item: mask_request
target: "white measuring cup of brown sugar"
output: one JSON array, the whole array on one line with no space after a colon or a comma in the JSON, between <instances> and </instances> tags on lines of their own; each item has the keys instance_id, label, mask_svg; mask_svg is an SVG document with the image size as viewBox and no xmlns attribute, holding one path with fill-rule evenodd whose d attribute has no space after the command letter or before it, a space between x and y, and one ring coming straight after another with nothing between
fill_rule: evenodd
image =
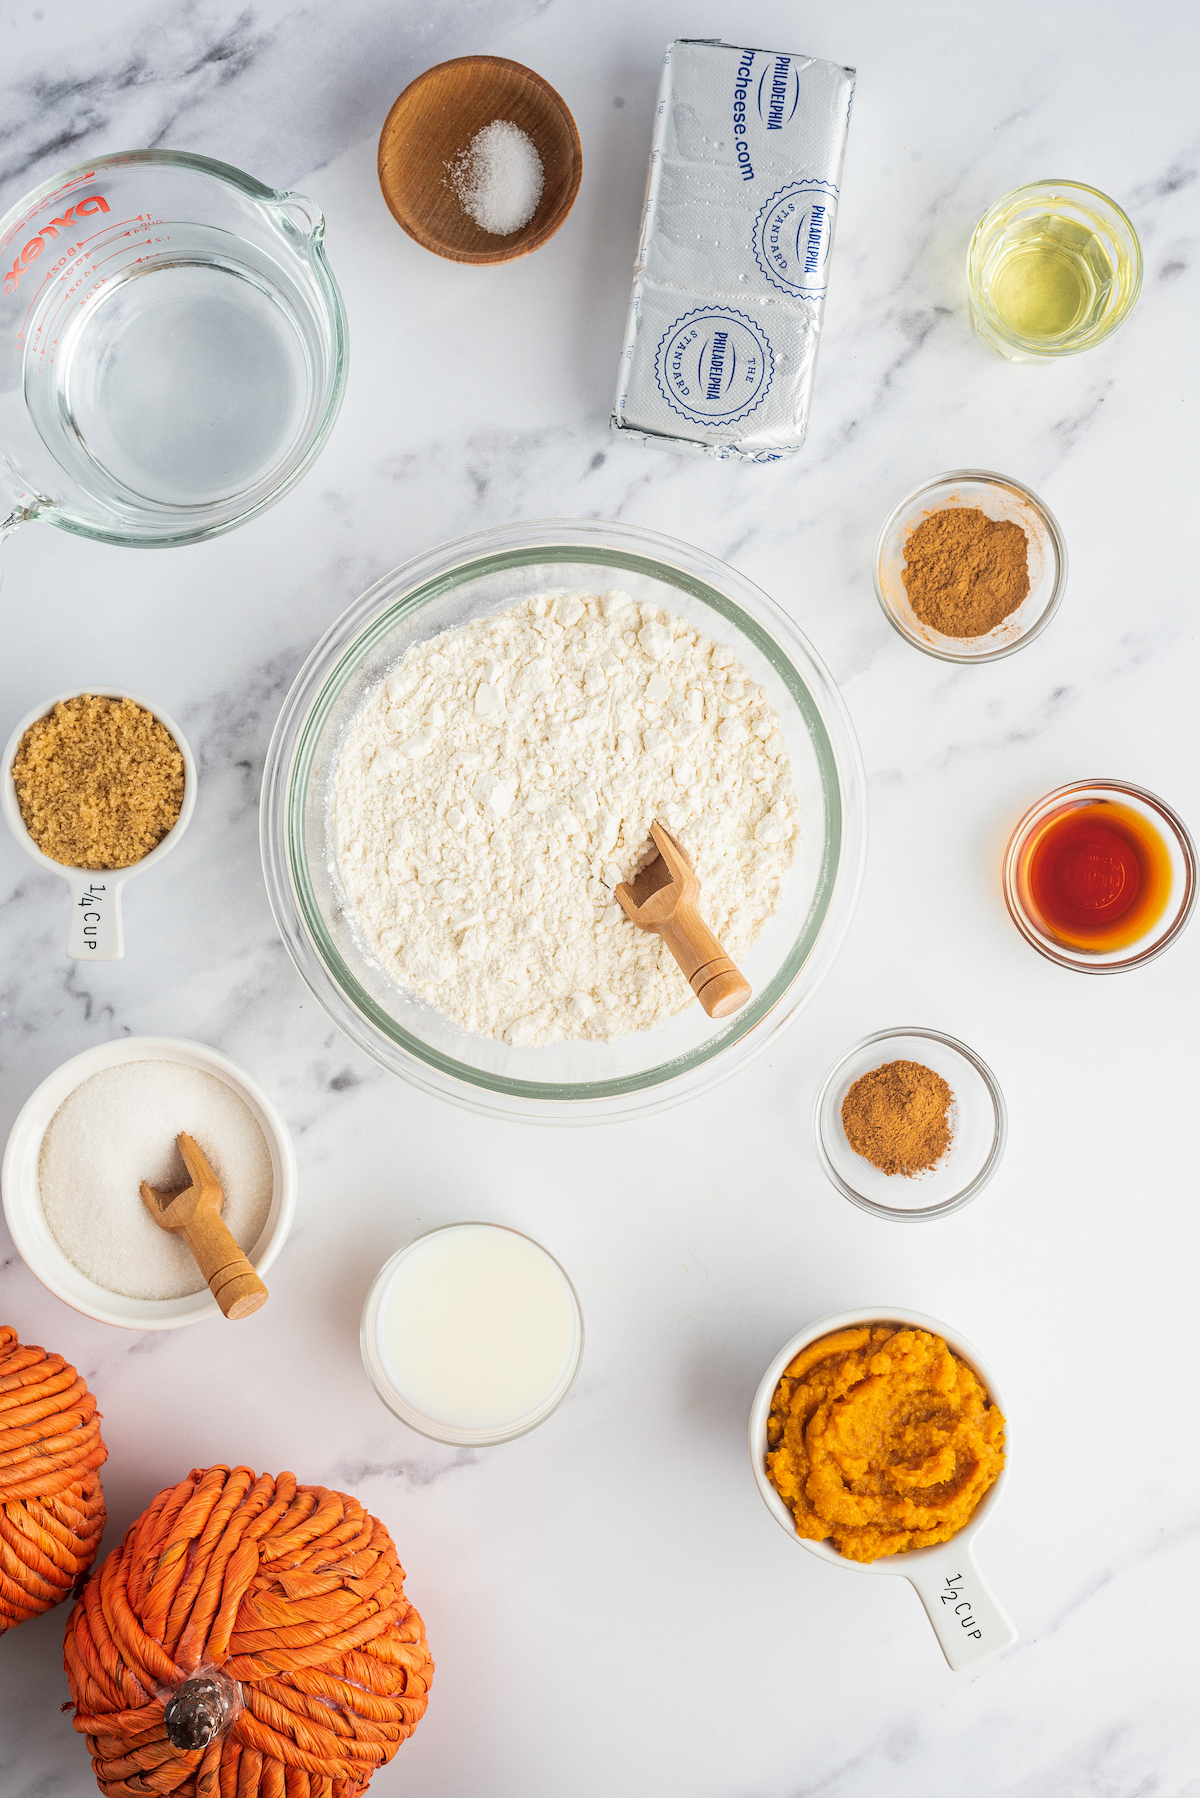
<instances>
[{"instance_id":1,"label":"white measuring cup of brown sugar","mask_svg":"<svg viewBox=\"0 0 1200 1798\"><path fill-rule=\"evenodd\" d=\"M163 859L179 842L191 818L196 801L197 773L193 755L179 728L167 714L138 695L114 687L92 686L60 693L31 710L15 727L5 748L0 776L0 808L14 838L34 863L66 880L70 891L70 912L65 953L72 960L99 962L124 958L122 891L128 880ZM184 761L184 793L180 813L173 827L144 858L117 870L91 870L68 866L44 854L26 827L19 804L12 769L18 748L28 727L49 714L57 704L85 694L121 700L128 699L157 719L173 738Z\"/></svg>"},{"instance_id":2,"label":"white measuring cup of brown sugar","mask_svg":"<svg viewBox=\"0 0 1200 1798\"><path fill-rule=\"evenodd\" d=\"M46 521L79 535L128 546L162 546L197 541L244 523L284 494L312 464L333 426L346 381L347 334L344 306L324 255L322 213L298 194L274 191L228 165L184 153L145 150L101 157L42 184L0 219L0 535L29 519Z\"/></svg>"},{"instance_id":3,"label":"white measuring cup of brown sugar","mask_svg":"<svg viewBox=\"0 0 1200 1798\"><path fill-rule=\"evenodd\" d=\"M786 1368L802 1349L837 1330L886 1323L922 1330L941 1338L952 1352L970 1366L1006 1419L1006 1450L1011 1433L1007 1415L994 1381L974 1348L957 1332L935 1318L900 1307L878 1306L839 1313L822 1319L795 1336L777 1355L763 1377L752 1406L749 1433L751 1461L758 1489L772 1515L794 1542L829 1563L855 1573L906 1578L915 1587L951 1671L964 1671L1014 1643L1018 1633L985 1581L974 1558L973 1539L993 1511L1007 1481L1008 1461L967 1522L948 1541L863 1563L848 1559L829 1543L799 1537L792 1514L767 1474L767 1424L772 1398Z\"/></svg>"}]
</instances>

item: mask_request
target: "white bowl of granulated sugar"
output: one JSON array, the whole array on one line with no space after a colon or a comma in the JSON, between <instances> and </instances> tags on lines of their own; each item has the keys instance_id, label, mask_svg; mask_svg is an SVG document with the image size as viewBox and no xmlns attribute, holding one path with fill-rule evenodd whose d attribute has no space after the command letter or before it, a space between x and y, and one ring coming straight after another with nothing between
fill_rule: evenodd
<instances>
[{"instance_id":1,"label":"white bowl of granulated sugar","mask_svg":"<svg viewBox=\"0 0 1200 1798\"><path fill-rule=\"evenodd\" d=\"M133 1329L172 1329L221 1314L183 1239L161 1230L145 1211L139 1191L141 1179L162 1190L188 1184L175 1139L184 1130L196 1139L223 1185L223 1219L261 1277L266 1276L287 1238L296 1208L296 1156L284 1120L262 1088L232 1060L205 1045L175 1038L125 1038L87 1050L62 1064L29 1097L12 1127L2 1163L4 1215L18 1252L42 1284L71 1307L102 1322Z\"/></svg>"}]
</instances>

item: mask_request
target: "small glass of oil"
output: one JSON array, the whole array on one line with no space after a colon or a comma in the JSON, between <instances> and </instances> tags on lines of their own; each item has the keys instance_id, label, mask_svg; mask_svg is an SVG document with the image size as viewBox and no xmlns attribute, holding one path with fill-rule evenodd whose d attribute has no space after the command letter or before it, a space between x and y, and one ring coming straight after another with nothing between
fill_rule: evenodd
<instances>
[{"instance_id":1,"label":"small glass of oil","mask_svg":"<svg viewBox=\"0 0 1200 1798\"><path fill-rule=\"evenodd\" d=\"M1010 360L1039 360L1078 353L1100 343L1122 323L1136 302L1142 279L1142 253L1134 227L1120 207L1099 191L1077 182L1046 180L1019 187L996 204L980 221L968 250L967 269L973 326L983 341Z\"/></svg>"}]
</instances>

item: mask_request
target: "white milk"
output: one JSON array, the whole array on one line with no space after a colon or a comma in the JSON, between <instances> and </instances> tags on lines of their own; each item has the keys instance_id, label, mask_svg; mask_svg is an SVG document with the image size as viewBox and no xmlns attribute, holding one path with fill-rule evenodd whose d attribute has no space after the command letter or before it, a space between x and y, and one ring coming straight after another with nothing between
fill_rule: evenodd
<instances>
[{"instance_id":1,"label":"white milk","mask_svg":"<svg viewBox=\"0 0 1200 1798\"><path fill-rule=\"evenodd\" d=\"M532 1416L556 1397L579 1357L581 1326L575 1295L557 1262L533 1241L507 1228L483 1224L460 1224L436 1231L414 1242L399 1258L378 1302L377 1344L384 1371L400 1396L422 1417L455 1430L502 1430Z\"/></svg>"}]
</instances>

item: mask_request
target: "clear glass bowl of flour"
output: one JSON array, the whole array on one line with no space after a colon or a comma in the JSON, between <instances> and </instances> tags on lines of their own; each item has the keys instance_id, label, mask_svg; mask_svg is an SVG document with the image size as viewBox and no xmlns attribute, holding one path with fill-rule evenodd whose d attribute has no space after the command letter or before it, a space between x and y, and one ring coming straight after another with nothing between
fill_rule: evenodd
<instances>
[{"instance_id":1,"label":"clear glass bowl of flour","mask_svg":"<svg viewBox=\"0 0 1200 1798\"><path fill-rule=\"evenodd\" d=\"M648 1113L697 1096L762 1052L807 1003L832 964L850 924L865 864L867 804L862 760L845 704L824 665L782 609L734 570L697 549L639 528L577 520L507 525L442 545L389 574L355 602L316 645L286 699L267 755L262 794L261 843L268 896L283 940L306 984L345 1034L376 1061L424 1090L480 1111L533 1121L588 1124ZM405 991L369 953L342 885L334 854L333 797L342 744L362 705L411 645L544 592L601 592L616 587L685 621L731 650L768 697L788 746L798 798L801 846L784 882L781 902L740 964L753 988L753 999L729 1020L714 1023L696 1003L653 1027L602 1041L565 1041L522 1047L469 1032Z\"/></svg>"}]
</instances>

